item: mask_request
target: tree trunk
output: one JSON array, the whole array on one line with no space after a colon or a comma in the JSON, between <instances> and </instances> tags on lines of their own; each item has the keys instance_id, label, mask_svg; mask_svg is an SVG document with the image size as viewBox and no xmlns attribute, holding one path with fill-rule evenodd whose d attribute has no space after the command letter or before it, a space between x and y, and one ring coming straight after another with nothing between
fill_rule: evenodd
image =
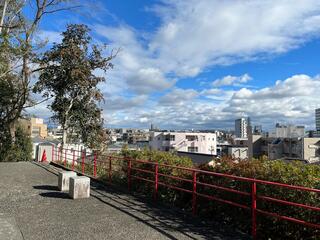
<instances>
[{"instance_id":1,"label":"tree trunk","mask_svg":"<svg viewBox=\"0 0 320 240\"><path fill-rule=\"evenodd\" d=\"M13 142L14 144L16 139L15 134L16 130L15 121L11 121L13 122L10 122L9 127L12 144Z\"/></svg>"},{"instance_id":2,"label":"tree trunk","mask_svg":"<svg viewBox=\"0 0 320 240\"><path fill-rule=\"evenodd\" d=\"M2 14L0 21L0 33L2 33L3 26L4 22L5 14L6 16L6 11L8 3L9 0L4 0L4 2Z\"/></svg>"}]
</instances>

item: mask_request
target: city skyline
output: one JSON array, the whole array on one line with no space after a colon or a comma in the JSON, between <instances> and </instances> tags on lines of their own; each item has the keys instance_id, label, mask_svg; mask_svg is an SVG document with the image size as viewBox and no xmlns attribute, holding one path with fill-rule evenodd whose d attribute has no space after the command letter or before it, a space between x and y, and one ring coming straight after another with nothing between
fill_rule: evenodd
<instances>
[{"instance_id":1,"label":"city skyline","mask_svg":"<svg viewBox=\"0 0 320 240\"><path fill-rule=\"evenodd\" d=\"M87 24L92 30L92 35L96 42L107 42L111 48L122 48L114 62L115 68L107 73L107 83L101 87L105 95L106 102L101 106L104 110L106 127L135 127L144 128L152 123L165 129L229 129L233 128L235 119L245 116L251 117L254 125L262 125L265 130L274 128L277 122L299 125L305 125L307 129L315 129L314 110L320 107L320 100L317 96L317 90L320 86L318 64L320 57L317 53L320 49L320 2L310 0L291 4L286 1L253 1L242 3L211 1L141 1L137 2L117 1L94 1L82 2L90 6L68 13L68 19L64 18L65 12L50 16L43 21L40 27L39 38L49 40L49 46L61 39L60 33L65 30L66 24L72 22ZM28 112L47 119L50 113L46 106L46 102Z\"/></svg>"}]
</instances>

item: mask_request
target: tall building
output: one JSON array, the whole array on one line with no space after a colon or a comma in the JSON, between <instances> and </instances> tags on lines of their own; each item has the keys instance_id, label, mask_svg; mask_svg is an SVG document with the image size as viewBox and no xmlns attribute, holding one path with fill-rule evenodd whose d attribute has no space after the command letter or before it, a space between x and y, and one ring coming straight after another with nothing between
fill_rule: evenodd
<instances>
[{"instance_id":1,"label":"tall building","mask_svg":"<svg viewBox=\"0 0 320 240\"><path fill-rule=\"evenodd\" d=\"M235 120L235 134L237 138L247 138L248 136L248 127L250 124L250 118L243 118L245 117L238 119Z\"/></svg>"},{"instance_id":2,"label":"tall building","mask_svg":"<svg viewBox=\"0 0 320 240\"><path fill-rule=\"evenodd\" d=\"M320 108L319 108L315 110L315 114L316 128L317 133L320 134Z\"/></svg>"}]
</instances>

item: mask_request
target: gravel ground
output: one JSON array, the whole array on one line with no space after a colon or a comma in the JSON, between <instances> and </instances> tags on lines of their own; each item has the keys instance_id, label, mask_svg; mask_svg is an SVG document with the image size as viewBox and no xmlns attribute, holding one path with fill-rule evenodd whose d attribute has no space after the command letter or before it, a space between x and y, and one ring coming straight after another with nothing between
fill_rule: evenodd
<instances>
[{"instance_id":1,"label":"gravel ground","mask_svg":"<svg viewBox=\"0 0 320 240\"><path fill-rule=\"evenodd\" d=\"M51 166L20 162L21 163L0 163L0 239L5 240L9 239L14 240L24 239L29 240L44 240L57 239L66 240L108 239L112 240L131 239L147 240L158 239L224 239L241 240L250 238L232 229L224 229L217 223L205 224L167 209L153 206L149 203L140 201L134 197L118 191L109 187L104 187L96 183L92 183L90 199L74 200L70 199L67 194L57 191L57 169Z\"/></svg>"}]
</instances>

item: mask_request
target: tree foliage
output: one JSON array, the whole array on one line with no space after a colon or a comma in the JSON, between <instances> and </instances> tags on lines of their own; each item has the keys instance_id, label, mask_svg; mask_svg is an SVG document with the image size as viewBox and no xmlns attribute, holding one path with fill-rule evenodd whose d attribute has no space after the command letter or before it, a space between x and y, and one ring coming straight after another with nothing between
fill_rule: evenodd
<instances>
[{"instance_id":1,"label":"tree foliage","mask_svg":"<svg viewBox=\"0 0 320 240\"><path fill-rule=\"evenodd\" d=\"M102 141L103 136L102 129L103 125L102 110L97 106L103 99L103 95L97 85L106 81L105 77L95 75L97 70L106 71L113 66L110 60L115 56L112 52L108 58L102 57L103 47L91 43L92 40L89 34L89 28L85 25L80 25L72 24L68 26L66 31L62 33L63 38L61 43L55 45L40 58L38 60L41 69L39 80L35 86L34 91L43 94L43 97L53 97L50 107L54 114L53 118L62 125L63 133L63 144L67 143L67 134L78 137L86 144L90 147L97 147L98 143Z\"/></svg>"},{"instance_id":2,"label":"tree foliage","mask_svg":"<svg viewBox=\"0 0 320 240\"><path fill-rule=\"evenodd\" d=\"M25 109L34 105L30 97L31 83L31 75L37 70L33 68L35 56L40 53L38 51L43 44L37 44L34 38L38 27L44 15L58 11L65 10L69 8L65 6L63 0L33 0L29 1L21 0L0 0L0 152L5 152L9 149L13 148L17 139L16 136L20 130L16 129L17 121L23 114ZM31 7L27 14L25 14L24 7Z\"/></svg>"}]
</instances>

